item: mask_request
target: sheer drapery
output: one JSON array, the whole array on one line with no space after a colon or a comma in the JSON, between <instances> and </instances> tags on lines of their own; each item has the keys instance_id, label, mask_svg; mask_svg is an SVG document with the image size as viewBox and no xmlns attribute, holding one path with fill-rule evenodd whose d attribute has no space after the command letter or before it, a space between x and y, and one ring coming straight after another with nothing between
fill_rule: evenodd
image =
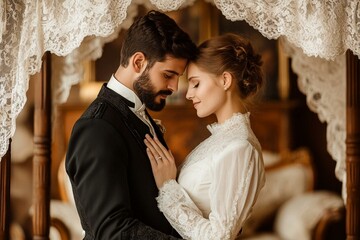
<instances>
[{"instance_id":1,"label":"sheer drapery","mask_svg":"<svg viewBox=\"0 0 360 240\"><path fill-rule=\"evenodd\" d=\"M19 1L6 0L1 2L1 14L0 33L1 37L0 48L0 141L0 158L7 152L9 140L14 134L16 126L15 121L18 115L23 108L26 101L26 92L28 88L29 76L40 70L44 52L49 51L59 56L64 56L70 54L74 49L78 48L85 37L93 35L102 37L106 37L113 33L115 28L118 28L126 17L126 11L132 0L114 1L107 1L89 0L79 1L69 0L55 1L39 0L35 1L31 0Z\"/></svg>"},{"instance_id":2,"label":"sheer drapery","mask_svg":"<svg viewBox=\"0 0 360 240\"><path fill-rule=\"evenodd\" d=\"M60 57L56 58L57 68L54 68L54 103L64 102L72 85L79 82L82 77L82 67L80 62L87 59L95 59L101 56L103 44L117 36L120 29L129 25L136 14L136 9L132 7L142 3L164 11L174 10L193 4L194 0L85 0L81 1L71 0L50 1L46 0L30 0L22 1L2 0L0 4L0 140L0 158L6 153L9 140L14 134L16 126L15 121L26 101L26 92L28 88L29 76L39 71L41 66L41 59L44 52L49 51ZM331 0L325 1L303 0L263 0L254 2L245 0L214 0L215 6L231 21L244 20L269 39L276 39L283 35L291 45L296 46L289 54L294 59L292 67L299 76L299 87L307 96L309 107L318 113L320 119L328 124L327 138L329 152L337 162L336 176L344 182L345 155L345 91L336 91L335 86L345 87L345 61L343 55L347 49L351 49L355 55L360 56L360 3L356 0ZM321 69L314 69L314 60Z\"/></svg>"},{"instance_id":3,"label":"sheer drapery","mask_svg":"<svg viewBox=\"0 0 360 240\"><path fill-rule=\"evenodd\" d=\"M291 46L285 41L281 41L286 53L292 58L292 69L298 76L298 86L301 92L305 94L308 107L318 115L320 122L327 122L327 129L326 133L327 141L327 150L336 162L335 175L343 183L343 198L346 199L346 169L346 146L345 142L346 138L346 61L345 54L337 56L333 61L326 61L318 57L309 57L299 48Z\"/></svg>"},{"instance_id":4,"label":"sheer drapery","mask_svg":"<svg viewBox=\"0 0 360 240\"><path fill-rule=\"evenodd\" d=\"M270 39L275 39L281 36L285 36L290 43L302 49L306 55L313 56L317 56L329 60L333 60L336 56L344 54L347 49L351 49L356 55L360 56L360 31L359 27L360 23L360 3L356 0L329 0L325 1L307 0L290 0L286 1L276 0L247 1L243 0L214 0L215 4L226 18L232 21L245 20L266 37Z\"/></svg>"},{"instance_id":5,"label":"sheer drapery","mask_svg":"<svg viewBox=\"0 0 360 240\"><path fill-rule=\"evenodd\" d=\"M80 46L72 51L66 56L53 56L52 78L53 94L53 99L55 104L63 103L67 100L71 86L79 83L83 78L84 72L83 61L91 59L94 60L101 57L104 44L112 41L116 39L121 29L126 29L130 27L138 13L138 5L142 5L148 9L153 7L150 2L145 2L141 0L133 0L126 11L126 18L118 25L120 26L113 25L114 31L109 35L105 37L93 36L89 36L85 37Z\"/></svg>"}]
</instances>

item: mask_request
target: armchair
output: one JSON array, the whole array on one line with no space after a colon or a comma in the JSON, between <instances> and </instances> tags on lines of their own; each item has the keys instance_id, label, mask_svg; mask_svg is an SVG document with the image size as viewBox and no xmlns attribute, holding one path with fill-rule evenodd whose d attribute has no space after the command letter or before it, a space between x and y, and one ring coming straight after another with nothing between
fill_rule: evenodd
<instances>
[{"instance_id":1,"label":"armchair","mask_svg":"<svg viewBox=\"0 0 360 240\"><path fill-rule=\"evenodd\" d=\"M264 158L266 169L266 184L254 206L253 212L243 228L243 239L248 240L298 240L345 239L344 210L344 203L341 197L334 193L327 191L314 190L314 185L315 175L311 157L307 149L302 148L282 155L266 152L264 152Z\"/></svg>"}]
</instances>

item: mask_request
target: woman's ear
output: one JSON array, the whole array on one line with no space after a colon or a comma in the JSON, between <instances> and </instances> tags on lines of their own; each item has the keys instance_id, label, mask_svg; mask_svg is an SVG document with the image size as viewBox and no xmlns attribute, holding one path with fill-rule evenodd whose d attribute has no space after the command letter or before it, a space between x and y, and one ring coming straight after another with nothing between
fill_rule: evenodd
<instances>
[{"instance_id":1,"label":"woman's ear","mask_svg":"<svg viewBox=\"0 0 360 240\"><path fill-rule=\"evenodd\" d=\"M231 73L225 71L224 73L223 71L221 82L223 87L225 91L228 90L231 86L233 81L233 77Z\"/></svg>"},{"instance_id":2,"label":"woman's ear","mask_svg":"<svg viewBox=\"0 0 360 240\"><path fill-rule=\"evenodd\" d=\"M141 72L141 71L146 64L146 60L145 55L141 52L135 52L131 60L131 65L132 63L133 68L137 73Z\"/></svg>"}]
</instances>

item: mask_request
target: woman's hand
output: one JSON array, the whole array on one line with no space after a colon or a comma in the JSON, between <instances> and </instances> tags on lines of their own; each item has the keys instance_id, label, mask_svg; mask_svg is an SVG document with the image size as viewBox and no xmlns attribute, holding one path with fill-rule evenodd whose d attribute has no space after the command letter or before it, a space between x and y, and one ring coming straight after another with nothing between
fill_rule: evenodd
<instances>
[{"instance_id":1,"label":"woman's hand","mask_svg":"<svg viewBox=\"0 0 360 240\"><path fill-rule=\"evenodd\" d=\"M147 133L144 141L147 148L147 154L150 160L151 165L156 184L159 190L165 182L172 179L176 179L177 170L174 158L170 150L167 150L156 137L153 140Z\"/></svg>"}]
</instances>

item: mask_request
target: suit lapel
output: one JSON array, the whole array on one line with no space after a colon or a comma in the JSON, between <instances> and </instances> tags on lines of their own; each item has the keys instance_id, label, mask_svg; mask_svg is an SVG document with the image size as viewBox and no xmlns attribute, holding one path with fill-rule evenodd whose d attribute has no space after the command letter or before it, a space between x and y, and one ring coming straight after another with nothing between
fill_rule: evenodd
<instances>
[{"instance_id":1,"label":"suit lapel","mask_svg":"<svg viewBox=\"0 0 360 240\"><path fill-rule=\"evenodd\" d=\"M145 109L145 112L149 119L154 129L157 136L157 137L164 146L168 149L168 147L164 139L163 134L160 129L155 122L148 112Z\"/></svg>"},{"instance_id":2,"label":"suit lapel","mask_svg":"<svg viewBox=\"0 0 360 240\"><path fill-rule=\"evenodd\" d=\"M129 108L129 101L123 97L112 90L106 87L106 84L104 84L101 89L99 93L98 97L104 99L116 108L123 116L125 126L126 126L136 140L142 150L146 155L146 146L144 143L145 135L147 134L151 135L149 127L132 112ZM148 117L153 127L158 138L163 145L168 149L168 147L163 137L163 134L149 113L145 110L146 114Z\"/></svg>"},{"instance_id":3,"label":"suit lapel","mask_svg":"<svg viewBox=\"0 0 360 240\"><path fill-rule=\"evenodd\" d=\"M119 111L123 117L124 123L135 139L146 156L146 146L144 143L145 135L147 134L151 135L150 131L147 125L143 122L130 110L128 105L126 101L129 101L123 97L112 90L106 87L105 83L99 93L98 97L107 101Z\"/></svg>"}]
</instances>

